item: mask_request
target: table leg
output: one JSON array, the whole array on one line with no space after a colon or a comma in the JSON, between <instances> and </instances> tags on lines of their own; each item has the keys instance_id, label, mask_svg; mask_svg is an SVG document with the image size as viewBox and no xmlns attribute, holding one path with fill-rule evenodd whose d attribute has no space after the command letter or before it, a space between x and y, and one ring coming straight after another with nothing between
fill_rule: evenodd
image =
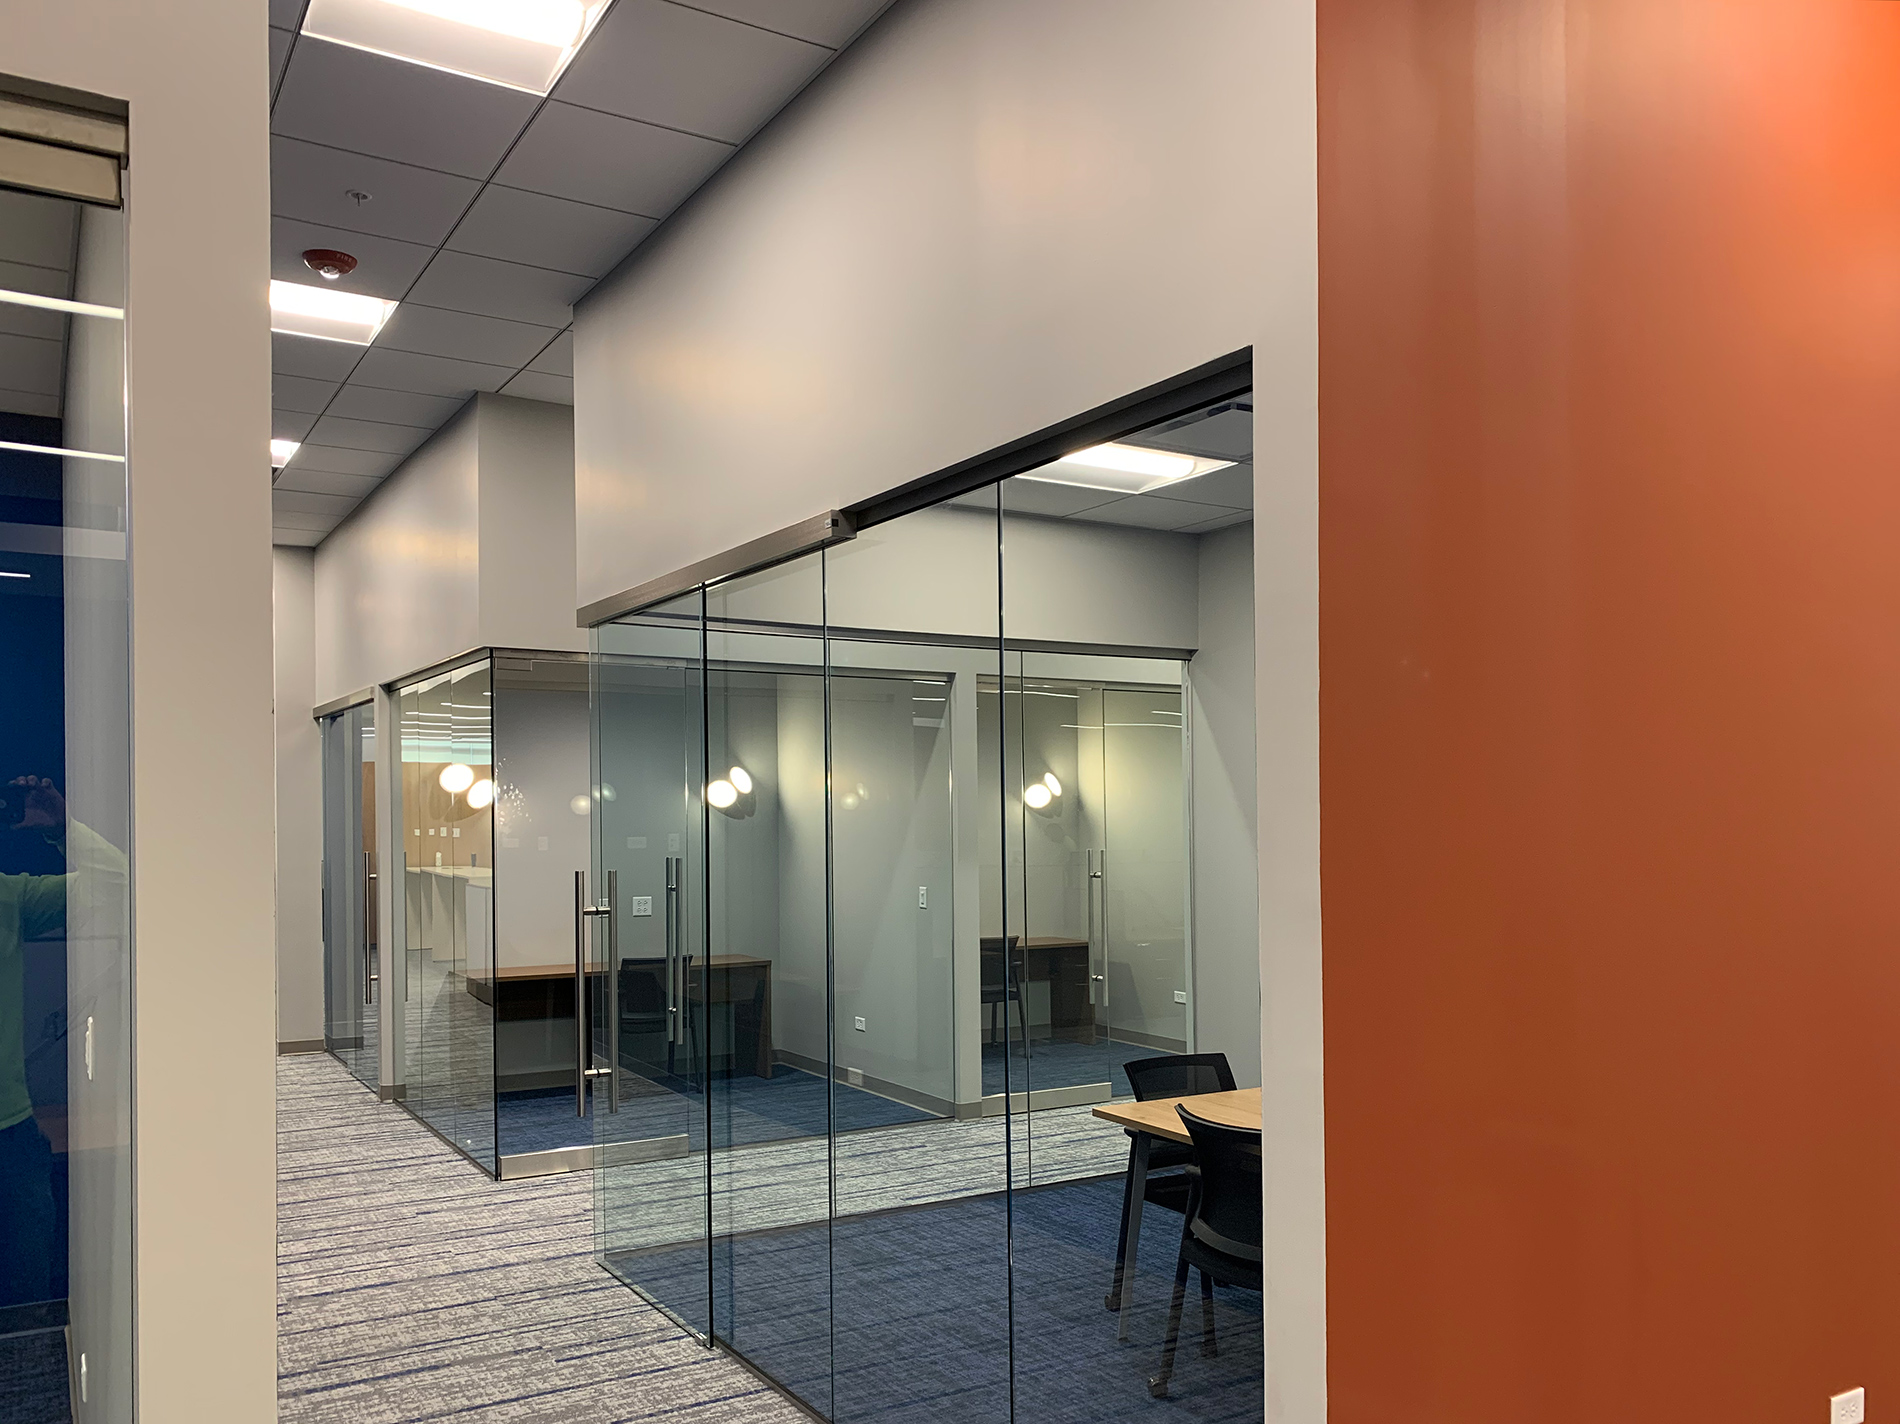
<instances>
[{"instance_id":1,"label":"table leg","mask_svg":"<svg viewBox=\"0 0 1900 1424\"><path fill-rule=\"evenodd\" d=\"M1133 1288L1137 1270L1139 1238L1145 1198L1145 1185L1153 1138L1149 1133L1137 1132L1132 1153L1128 1187L1130 1209L1123 1252L1124 1262L1120 1278L1118 1340L1128 1340Z\"/></svg>"}]
</instances>

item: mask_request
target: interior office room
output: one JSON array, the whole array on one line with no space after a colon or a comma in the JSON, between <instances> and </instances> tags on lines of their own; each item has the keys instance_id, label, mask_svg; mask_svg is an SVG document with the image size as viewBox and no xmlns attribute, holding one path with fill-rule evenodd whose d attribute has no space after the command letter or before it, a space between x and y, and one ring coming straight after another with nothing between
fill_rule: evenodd
<instances>
[{"instance_id":1,"label":"interior office room","mask_svg":"<svg viewBox=\"0 0 1900 1424\"><path fill-rule=\"evenodd\" d=\"M1889 1419L1895 1407L1892 856L1894 260L1900 229L1900 7L1868 0L428 0L0 1L0 1424L482 1420L1272 1420Z\"/></svg>"}]
</instances>

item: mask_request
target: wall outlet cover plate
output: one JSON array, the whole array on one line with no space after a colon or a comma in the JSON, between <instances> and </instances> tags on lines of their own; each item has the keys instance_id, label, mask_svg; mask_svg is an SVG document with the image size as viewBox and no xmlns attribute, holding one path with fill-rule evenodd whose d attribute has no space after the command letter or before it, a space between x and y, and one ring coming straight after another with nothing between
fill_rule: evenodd
<instances>
[{"instance_id":1,"label":"wall outlet cover plate","mask_svg":"<svg viewBox=\"0 0 1900 1424\"><path fill-rule=\"evenodd\" d=\"M1866 1417L1864 1388L1857 1388L1832 1396L1830 1400L1830 1424L1865 1424Z\"/></svg>"}]
</instances>

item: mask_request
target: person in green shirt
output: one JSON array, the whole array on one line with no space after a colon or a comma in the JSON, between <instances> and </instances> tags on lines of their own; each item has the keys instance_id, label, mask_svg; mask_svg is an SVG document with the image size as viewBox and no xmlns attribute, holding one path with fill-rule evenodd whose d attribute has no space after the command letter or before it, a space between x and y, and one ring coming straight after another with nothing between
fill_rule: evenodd
<instances>
[{"instance_id":1,"label":"person in green shirt","mask_svg":"<svg viewBox=\"0 0 1900 1424\"><path fill-rule=\"evenodd\" d=\"M65 851L68 870L63 874L0 874L0 1306L48 1299L54 1278L55 1214L51 1183L52 1148L35 1119L27 1084L24 1044L25 956L35 948L30 942L64 933L70 901L87 901L109 894L112 905L122 905L126 868L125 855L88 828L69 819L65 798L50 780L24 776L7 787L5 822L13 833L38 834Z\"/></svg>"}]
</instances>

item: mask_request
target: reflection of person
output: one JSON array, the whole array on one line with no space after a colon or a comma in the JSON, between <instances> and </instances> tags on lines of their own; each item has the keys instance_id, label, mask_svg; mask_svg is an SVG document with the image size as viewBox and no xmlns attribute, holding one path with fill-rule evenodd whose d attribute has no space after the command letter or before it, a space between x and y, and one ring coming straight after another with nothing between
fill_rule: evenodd
<instances>
[{"instance_id":1,"label":"reflection of person","mask_svg":"<svg viewBox=\"0 0 1900 1424\"><path fill-rule=\"evenodd\" d=\"M0 874L0 1306L46 1299L52 1292L55 1219L51 1185L51 1147L34 1118L27 1086L24 1044L25 941L64 930L70 889L79 878L91 871L122 881L126 867L122 853L82 824L69 823L65 799L50 780L27 776L13 782L6 800L21 809L9 829L17 833L38 834L66 851L67 874Z\"/></svg>"}]
</instances>

